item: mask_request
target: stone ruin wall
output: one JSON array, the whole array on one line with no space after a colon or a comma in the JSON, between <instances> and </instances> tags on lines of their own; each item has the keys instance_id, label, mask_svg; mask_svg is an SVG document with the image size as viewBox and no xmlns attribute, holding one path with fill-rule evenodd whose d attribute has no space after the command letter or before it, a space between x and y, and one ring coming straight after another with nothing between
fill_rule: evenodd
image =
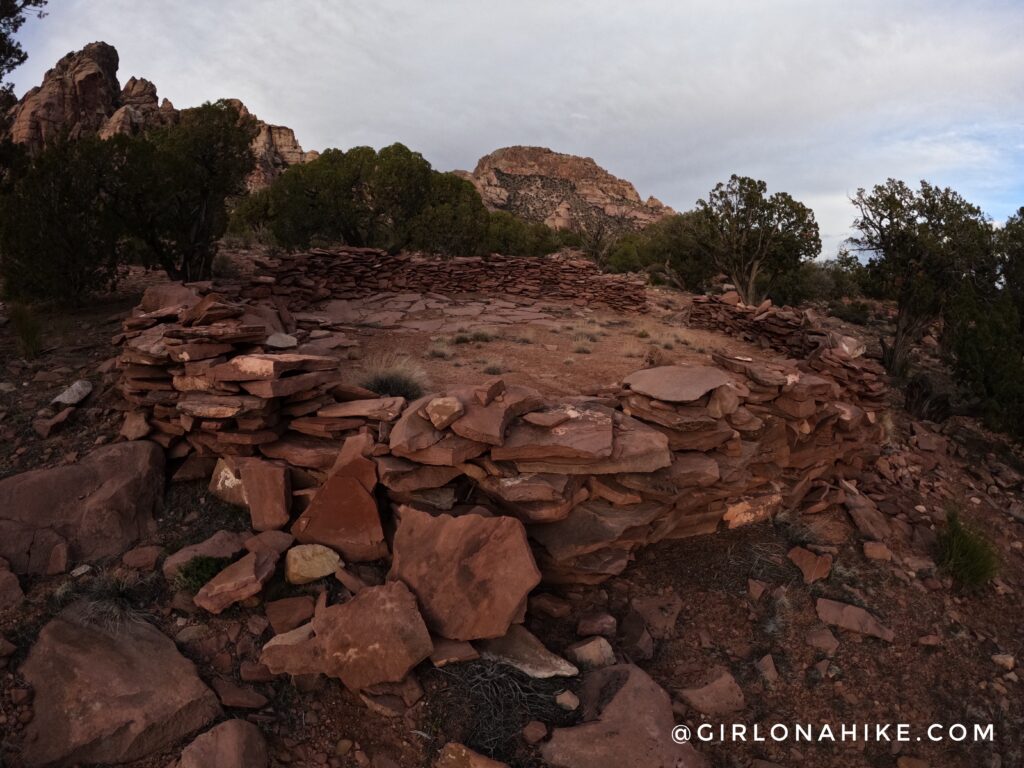
<instances>
[{"instance_id":1,"label":"stone ruin wall","mask_svg":"<svg viewBox=\"0 0 1024 768\"><path fill-rule=\"evenodd\" d=\"M383 292L407 292L456 294L506 295L537 300L570 301L577 305L600 306L623 312L643 311L646 306L646 279L633 275L604 274L592 260L566 253L542 257L491 256L445 258L429 255L402 253L393 255L381 250L345 247L328 250L315 249L305 252L256 259L256 274L243 283L218 288L248 299L277 298L292 311L301 311L323 300L360 298Z\"/></svg>"},{"instance_id":2,"label":"stone ruin wall","mask_svg":"<svg viewBox=\"0 0 1024 768\"><path fill-rule=\"evenodd\" d=\"M213 490L251 511L254 530L286 529L302 543L326 543L354 563L388 556L391 527L418 509L433 515L510 517L520 521L545 580L555 583L596 583L622 572L635 549L653 542L757 522L787 507L819 511L842 501L842 479L853 480L877 455L887 388L876 364L851 355L842 345L819 345L800 362L772 362L717 355L708 364L668 366L635 372L616 387L575 397L553 397L497 379L427 396L412 403L346 385L345 364L321 347L324 321L285 308L306 306L325 296L406 287L382 276L372 288L349 283L353 273L316 253L277 264L277 279L261 275L232 295L177 286L152 288L123 328L119 386L127 404L124 437L155 439L177 463L176 480L213 476ZM279 351L270 343L274 334L290 334L298 347ZM445 265L428 262L426 275L447 275Z\"/></svg>"}]
</instances>

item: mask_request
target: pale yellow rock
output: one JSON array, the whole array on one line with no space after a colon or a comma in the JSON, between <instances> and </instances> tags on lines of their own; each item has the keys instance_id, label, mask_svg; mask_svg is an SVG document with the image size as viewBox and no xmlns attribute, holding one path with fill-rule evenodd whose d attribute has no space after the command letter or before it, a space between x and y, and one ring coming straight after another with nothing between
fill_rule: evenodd
<instances>
[{"instance_id":1,"label":"pale yellow rock","mask_svg":"<svg viewBox=\"0 0 1024 768\"><path fill-rule=\"evenodd\" d=\"M337 568L343 564L338 553L328 547L318 544L304 544L293 547L287 551L285 558L285 572L286 580L292 584L307 584L333 574Z\"/></svg>"}]
</instances>

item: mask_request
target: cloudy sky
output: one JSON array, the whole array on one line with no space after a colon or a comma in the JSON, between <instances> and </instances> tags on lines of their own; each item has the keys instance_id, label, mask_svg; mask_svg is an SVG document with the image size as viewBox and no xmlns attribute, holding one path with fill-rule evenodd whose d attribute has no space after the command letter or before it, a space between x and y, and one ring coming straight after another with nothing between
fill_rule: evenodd
<instances>
[{"instance_id":1,"label":"cloudy sky","mask_svg":"<svg viewBox=\"0 0 1024 768\"><path fill-rule=\"evenodd\" d=\"M421 152L438 169L472 168L479 156L504 145L529 144L586 156L681 211L733 172L766 179L770 190L786 190L816 210L827 254L832 256L853 220L849 194L892 176L953 186L999 221L1024 204L1024 1L946 0L661 0L657 1L443 0L287 0L51 0L48 17L27 23L20 36L31 59L12 76L19 93L36 84L61 55L94 40L106 40L120 51L122 82L132 75L149 78L178 108L225 96L241 98L261 119L293 127L305 149L402 142Z\"/></svg>"}]
</instances>

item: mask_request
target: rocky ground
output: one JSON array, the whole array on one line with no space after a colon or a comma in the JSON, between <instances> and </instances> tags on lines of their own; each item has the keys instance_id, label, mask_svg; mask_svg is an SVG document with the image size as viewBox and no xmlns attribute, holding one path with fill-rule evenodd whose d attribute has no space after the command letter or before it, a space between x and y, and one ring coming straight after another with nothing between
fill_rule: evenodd
<instances>
[{"instance_id":1,"label":"rocky ground","mask_svg":"<svg viewBox=\"0 0 1024 768\"><path fill-rule=\"evenodd\" d=\"M41 563L32 576L0 571L2 764L16 766L124 762L137 766L254 765L487 766L482 758L457 754L462 743L514 765L543 765L538 742L551 765L696 765L692 756L646 749L670 750L671 724L911 723L915 739L929 723L994 724L994 741L827 744L720 742L696 745L710 766L1014 766L1024 764L1024 707L1017 665L1024 656L1024 529L1019 521L1021 481L1013 450L963 419L933 430L894 408L887 417L883 455L859 490L891 521L890 547L863 537L863 521L836 504L706 536L667 540L642 549L621 575L597 586L538 587L531 593L524 626L560 657L539 662L596 668L586 679L536 679L485 660L450 664L466 647L439 649L417 668L417 683L353 692L335 677L298 673L274 675L260 651L269 638L303 626L318 600L348 608L330 631L363 625L351 594L384 581L384 564L360 565L343 584L328 574L298 585L278 568L253 594L214 613L191 599L207 578L177 579L181 548L219 536L208 553L229 558L247 550L256 569L277 545L272 536L250 540L251 514L212 495L205 478L166 484L161 461L146 454L150 441L119 441L125 407L117 391L112 340L139 296L121 296L79 312L43 315L43 347L36 359L23 360L9 325L0 328L0 479L38 468L60 470L23 492L56 508L80 498L130 498L153 508L154 525L131 516L107 519L116 501L94 503L107 552L84 563ZM387 358L397 357L435 391L500 378L554 396L598 390L645 366L708 362L713 352L767 359L773 355L732 337L683 325L684 296L652 289L650 313L622 315L566 304L391 294L322 306L352 344L336 347L346 383L357 385ZM938 529L952 505L995 542L1002 563L997 579L977 591L962 590L936 566L925 543L896 531ZM90 693L112 688L134 702L133 728L122 728L123 712L73 716L88 709ZM586 733L572 727L593 717L589 704L614 676L618 691ZM79 379L90 382L92 390L72 405L51 402ZM110 443L123 453L92 467L90 450ZM71 740L88 745L69 758L54 746ZM397 650L416 663L415 636ZM653 741L607 734L648 730ZM399 618L404 597L387 596ZM136 464L132 482L117 479Z\"/></svg>"}]
</instances>

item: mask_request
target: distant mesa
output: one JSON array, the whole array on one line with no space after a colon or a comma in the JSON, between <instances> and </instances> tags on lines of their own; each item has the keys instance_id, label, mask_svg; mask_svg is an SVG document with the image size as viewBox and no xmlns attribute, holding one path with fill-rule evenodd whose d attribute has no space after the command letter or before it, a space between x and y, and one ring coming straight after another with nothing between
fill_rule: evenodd
<instances>
[{"instance_id":1,"label":"distant mesa","mask_svg":"<svg viewBox=\"0 0 1024 768\"><path fill-rule=\"evenodd\" d=\"M649 224L676 212L653 197L643 201L632 184L607 172L591 158L559 153L543 147L512 146L499 149L481 158L472 173L461 171L455 172L474 183L489 209L507 211L525 219L544 223L556 229L566 229L593 234L612 234L641 229Z\"/></svg>"},{"instance_id":2,"label":"distant mesa","mask_svg":"<svg viewBox=\"0 0 1024 768\"><path fill-rule=\"evenodd\" d=\"M67 54L44 76L42 84L30 90L8 113L10 139L36 150L65 130L73 138L88 135L99 135L102 139L121 134L134 135L151 128L177 123L180 113L168 99L159 102L155 85L148 80L132 77L121 87L117 78L119 57L115 47L103 42L93 42L78 51ZM252 144L258 163L248 181L251 190L267 185L289 166L314 159L319 153L303 151L290 128L271 125L257 119L259 131ZM242 114L251 114L239 100L231 100Z\"/></svg>"}]
</instances>

